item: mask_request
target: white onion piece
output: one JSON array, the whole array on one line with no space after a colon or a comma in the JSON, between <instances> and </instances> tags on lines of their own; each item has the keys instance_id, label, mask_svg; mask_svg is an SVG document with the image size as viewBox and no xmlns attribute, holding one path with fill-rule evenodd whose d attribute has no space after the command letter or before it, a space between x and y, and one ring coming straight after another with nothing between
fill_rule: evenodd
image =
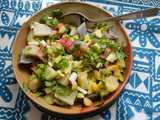
<instances>
[{"instance_id":1,"label":"white onion piece","mask_svg":"<svg viewBox=\"0 0 160 120\"><path fill-rule=\"evenodd\" d=\"M52 29L46 25L45 24L41 24L37 22L34 22L32 25L33 31L33 35L36 36L48 36L52 35Z\"/></svg>"},{"instance_id":2,"label":"white onion piece","mask_svg":"<svg viewBox=\"0 0 160 120\"><path fill-rule=\"evenodd\" d=\"M89 93L84 89L78 86L77 89L79 91L84 94L85 94Z\"/></svg>"},{"instance_id":3,"label":"white onion piece","mask_svg":"<svg viewBox=\"0 0 160 120\"><path fill-rule=\"evenodd\" d=\"M84 22L77 28L77 32L81 35L85 35L88 34L87 31L86 23Z\"/></svg>"},{"instance_id":4,"label":"white onion piece","mask_svg":"<svg viewBox=\"0 0 160 120\"><path fill-rule=\"evenodd\" d=\"M69 79L73 85L76 81L77 77L77 73L73 72L70 76Z\"/></svg>"}]
</instances>

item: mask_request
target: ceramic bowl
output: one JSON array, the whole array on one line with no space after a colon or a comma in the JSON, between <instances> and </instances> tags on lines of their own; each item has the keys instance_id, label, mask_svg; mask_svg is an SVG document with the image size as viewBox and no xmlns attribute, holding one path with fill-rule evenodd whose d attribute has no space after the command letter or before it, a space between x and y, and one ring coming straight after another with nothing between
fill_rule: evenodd
<instances>
[{"instance_id":1,"label":"ceramic bowl","mask_svg":"<svg viewBox=\"0 0 160 120\"><path fill-rule=\"evenodd\" d=\"M102 9L93 5L87 4L88 3L72 2L63 2L65 3L60 3L52 5L38 12L34 15L26 22L23 25L20 30L17 34L16 38L13 44L12 55L12 61L15 78L22 89L28 97L34 104L48 113L65 117L83 117L93 115L100 112L109 106L119 95L121 93L127 82L131 71L132 63L132 50L131 43L125 31L119 22L113 22L113 24L116 30L117 34L121 39L125 41L126 47L124 47L124 50L127 55L127 57L125 61L127 66L124 72L124 82L121 83L116 91L110 94L105 97L105 102L101 105L97 107L95 105L96 103L92 104L94 105L90 107L81 107L81 105L75 105L71 107L62 107L54 105L50 105L45 102L41 97L37 97L37 96L30 92L25 90L23 85L28 81L29 77L29 73L23 68L19 66L19 56L24 46L25 48L27 35L29 31L29 27L32 21L39 21L42 16L46 14L50 14L52 10L57 9L57 8L62 10L63 12L76 11L84 12L89 15L94 19L95 18L102 18L106 17L111 16L109 13Z\"/></svg>"}]
</instances>

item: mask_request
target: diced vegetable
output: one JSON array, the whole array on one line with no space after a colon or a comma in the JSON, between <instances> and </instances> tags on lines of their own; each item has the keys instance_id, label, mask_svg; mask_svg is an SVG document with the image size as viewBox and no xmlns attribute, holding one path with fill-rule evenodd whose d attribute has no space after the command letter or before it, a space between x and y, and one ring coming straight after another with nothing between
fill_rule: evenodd
<instances>
[{"instance_id":1,"label":"diced vegetable","mask_svg":"<svg viewBox=\"0 0 160 120\"><path fill-rule=\"evenodd\" d=\"M55 97L58 99L59 99L64 102L68 104L69 105L74 105L75 100L77 95L77 92L71 92L71 93L67 95L63 95L55 93ZM65 92L65 91L64 90L64 92Z\"/></svg>"},{"instance_id":2,"label":"diced vegetable","mask_svg":"<svg viewBox=\"0 0 160 120\"><path fill-rule=\"evenodd\" d=\"M84 94L87 94L87 91L84 89L78 86L77 89L78 91Z\"/></svg>"},{"instance_id":3,"label":"diced vegetable","mask_svg":"<svg viewBox=\"0 0 160 120\"><path fill-rule=\"evenodd\" d=\"M103 35L100 29L98 29L95 31L95 35L99 38L102 38Z\"/></svg>"},{"instance_id":4,"label":"diced vegetable","mask_svg":"<svg viewBox=\"0 0 160 120\"><path fill-rule=\"evenodd\" d=\"M54 79L55 77L56 79L57 73L53 68L48 65L43 64L39 64L34 71L38 77L39 79L44 80L49 80L49 81Z\"/></svg>"},{"instance_id":5,"label":"diced vegetable","mask_svg":"<svg viewBox=\"0 0 160 120\"><path fill-rule=\"evenodd\" d=\"M107 89L107 91L112 92L118 88L119 84L118 79L117 81L116 77L112 76L110 76L106 78L104 82L105 82L105 85Z\"/></svg>"},{"instance_id":6,"label":"diced vegetable","mask_svg":"<svg viewBox=\"0 0 160 120\"><path fill-rule=\"evenodd\" d=\"M94 76L97 80L101 80L101 75L100 71L94 70Z\"/></svg>"},{"instance_id":7,"label":"diced vegetable","mask_svg":"<svg viewBox=\"0 0 160 120\"><path fill-rule=\"evenodd\" d=\"M20 59L19 63L24 64L29 64L33 63L33 59L24 55L23 51L21 55L20 54Z\"/></svg>"},{"instance_id":8,"label":"diced vegetable","mask_svg":"<svg viewBox=\"0 0 160 120\"><path fill-rule=\"evenodd\" d=\"M107 71L110 72L114 71L120 68L119 67L116 63L116 65L114 64L115 65L110 65L107 67Z\"/></svg>"},{"instance_id":9,"label":"diced vegetable","mask_svg":"<svg viewBox=\"0 0 160 120\"><path fill-rule=\"evenodd\" d=\"M78 75L78 80L80 87L84 88L82 89L87 89L88 87L88 81L87 76L88 76L87 72L79 72Z\"/></svg>"},{"instance_id":10,"label":"diced vegetable","mask_svg":"<svg viewBox=\"0 0 160 120\"><path fill-rule=\"evenodd\" d=\"M90 42L91 40L90 36L88 35L90 34L86 34L84 38L85 43L86 42Z\"/></svg>"},{"instance_id":11,"label":"diced vegetable","mask_svg":"<svg viewBox=\"0 0 160 120\"><path fill-rule=\"evenodd\" d=\"M78 93L77 96L77 98L82 99L84 98L84 94L80 93Z\"/></svg>"},{"instance_id":12,"label":"diced vegetable","mask_svg":"<svg viewBox=\"0 0 160 120\"><path fill-rule=\"evenodd\" d=\"M117 63L120 67L125 68L126 66L124 59L117 61Z\"/></svg>"},{"instance_id":13,"label":"diced vegetable","mask_svg":"<svg viewBox=\"0 0 160 120\"><path fill-rule=\"evenodd\" d=\"M79 34L84 36L85 34L86 36L87 32L86 23L84 21L77 29L77 30Z\"/></svg>"},{"instance_id":14,"label":"diced vegetable","mask_svg":"<svg viewBox=\"0 0 160 120\"><path fill-rule=\"evenodd\" d=\"M73 85L76 81L77 77L77 73L73 72L73 74L72 72L69 78L69 79Z\"/></svg>"},{"instance_id":15,"label":"diced vegetable","mask_svg":"<svg viewBox=\"0 0 160 120\"><path fill-rule=\"evenodd\" d=\"M63 23L59 23L58 26L59 31L57 32L62 33L63 33L67 31L67 29Z\"/></svg>"},{"instance_id":16,"label":"diced vegetable","mask_svg":"<svg viewBox=\"0 0 160 120\"><path fill-rule=\"evenodd\" d=\"M35 22L31 25L33 25L33 35L36 36L48 36L52 35L52 29L44 24L41 24L37 22Z\"/></svg>"},{"instance_id":17,"label":"diced vegetable","mask_svg":"<svg viewBox=\"0 0 160 120\"><path fill-rule=\"evenodd\" d=\"M77 33L76 27L71 27L70 35L76 35Z\"/></svg>"},{"instance_id":18,"label":"diced vegetable","mask_svg":"<svg viewBox=\"0 0 160 120\"><path fill-rule=\"evenodd\" d=\"M36 57L42 60L43 60L43 55L44 57L43 51L40 49L41 48L35 45L28 45L28 47L27 45L23 51L24 56L29 57Z\"/></svg>"},{"instance_id":19,"label":"diced vegetable","mask_svg":"<svg viewBox=\"0 0 160 120\"><path fill-rule=\"evenodd\" d=\"M92 85L92 91L95 92L99 91L99 88L97 84L95 83L97 82L93 82Z\"/></svg>"},{"instance_id":20,"label":"diced vegetable","mask_svg":"<svg viewBox=\"0 0 160 120\"><path fill-rule=\"evenodd\" d=\"M106 59L106 60L110 62L115 62L113 61L117 60L117 56L115 52L111 52Z\"/></svg>"},{"instance_id":21,"label":"diced vegetable","mask_svg":"<svg viewBox=\"0 0 160 120\"><path fill-rule=\"evenodd\" d=\"M47 80L53 80L55 77L56 79L57 73L54 69L49 66L46 68L45 75L46 75L45 78Z\"/></svg>"},{"instance_id":22,"label":"diced vegetable","mask_svg":"<svg viewBox=\"0 0 160 120\"><path fill-rule=\"evenodd\" d=\"M58 81L57 82L63 85L67 86L69 83L69 74L67 74L63 76L59 74L56 76L59 77Z\"/></svg>"},{"instance_id":23,"label":"diced vegetable","mask_svg":"<svg viewBox=\"0 0 160 120\"><path fill-rule=\"evenodd\" d=\"M93 103L89 98L85 97L84 96L83 101L85 106L88 107L92 105Z\"/></svg>"},{"instance_id":24,"label":"diced vegetable","mask_svg":"<svg viewBox=\"0 0 160 120\"><path fill-rule=\"evenodd\" d=\"M53 18L47 15L44 15L41 20L42 22L51 27L56 27L59 23L58 19L57 18Z\"/></svg>"},{"instance_id":25,"label":"diced vegetable","mask_svg":"<svg viewBox=\"0 0 160 120\"><path fill-rule=\"evenodd\" d=\"M39 80L35 78L29 81L29 87L28 85L29 89L33 92L36 92L39 88L41 85L41 84L40 80Z\"/></svg>"},{"instance_id":26,"label":"diced vegetable","mask_svg":"<svg viewBox=\"0 0 160 120\"><path fill-rule=\"evenodd\" d=\"M46 95L45 97L44 95L44 100L49 104L53 104L54 103L54 99L52 95Z\"/></svg>"},{"instance_id":27,"label":"diced vegetable","mask_svg":"<svg viewBox=\"0 0 160 120\"><path fill-rule=\"evenodd\" d=\"M63 12L59 9L55 9L55 11L54 9L52 13L54 17L58 17L58 18L62 16L63 14Z\"/></svg>"}]
</instances>

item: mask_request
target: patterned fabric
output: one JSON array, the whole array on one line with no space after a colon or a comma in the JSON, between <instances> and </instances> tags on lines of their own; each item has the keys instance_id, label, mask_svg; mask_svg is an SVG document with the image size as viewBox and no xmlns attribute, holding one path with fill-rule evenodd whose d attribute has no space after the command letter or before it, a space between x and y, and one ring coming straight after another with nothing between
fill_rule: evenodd
<instances>
[{"instance_id":1,"label":"patterned fabric","mask_svg":"<svg viewBox=\"0 0 160 120\"><path fill-rule=\"evenodd\" d=\"M127 32L132 42L133 48L134 57L134 61L131 75L129 81L118 100L117 100L115 104L101 114L91 118L87 118L90 120L160 120L160 15L154 17L142 19L125 21L122 24ZM59 1L47 0L0 0L0 120L57 120L57 118L52 117L46 114L41 112L30 103L20 89L15 80L13 74L11 60L11 50L12 44L15 38L16 33L19 29L25 20L26 20L34 13L40 9L50 4L58 2ZM121 14L151 7L160 7L160 0L83 0L83 2L88 2L96 4L102 7L116 16Z\"/></svg>"}]
</instances>

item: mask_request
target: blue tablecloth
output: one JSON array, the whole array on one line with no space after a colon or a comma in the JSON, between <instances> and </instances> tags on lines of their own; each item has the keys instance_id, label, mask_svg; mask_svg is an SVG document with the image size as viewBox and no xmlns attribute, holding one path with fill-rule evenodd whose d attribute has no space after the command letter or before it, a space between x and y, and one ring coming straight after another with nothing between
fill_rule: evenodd
<instances>
[{"instance_id":1,"label":"blue tablecloth","mask_svg":"<svg viewBox=\"0 0 160 120\"><path fill-rule=\"evenodd\" d=\"M125 21L122 23L130 38L133 46L134 60L132 71L129 81L116 103L107 110L100 115L87 119L94 120L156 120L160 120L160 16L155 16L155 17L136 20ZM25 96L19 88L14 78L13 74L11 61L12 57L11 54L11 50L12 44L15 38L16 33L27 18L35 12L48 5L58 1L48 0L0 0L0 120L58 120L47 115L46 113L42 113L37 109L27 100ZM114 15L118 15L134 11L151 7L160 7L160 0L89 0L83 0L83 2L90 2L98 5L109 11Z\"/></svg>"}]
</instances>

